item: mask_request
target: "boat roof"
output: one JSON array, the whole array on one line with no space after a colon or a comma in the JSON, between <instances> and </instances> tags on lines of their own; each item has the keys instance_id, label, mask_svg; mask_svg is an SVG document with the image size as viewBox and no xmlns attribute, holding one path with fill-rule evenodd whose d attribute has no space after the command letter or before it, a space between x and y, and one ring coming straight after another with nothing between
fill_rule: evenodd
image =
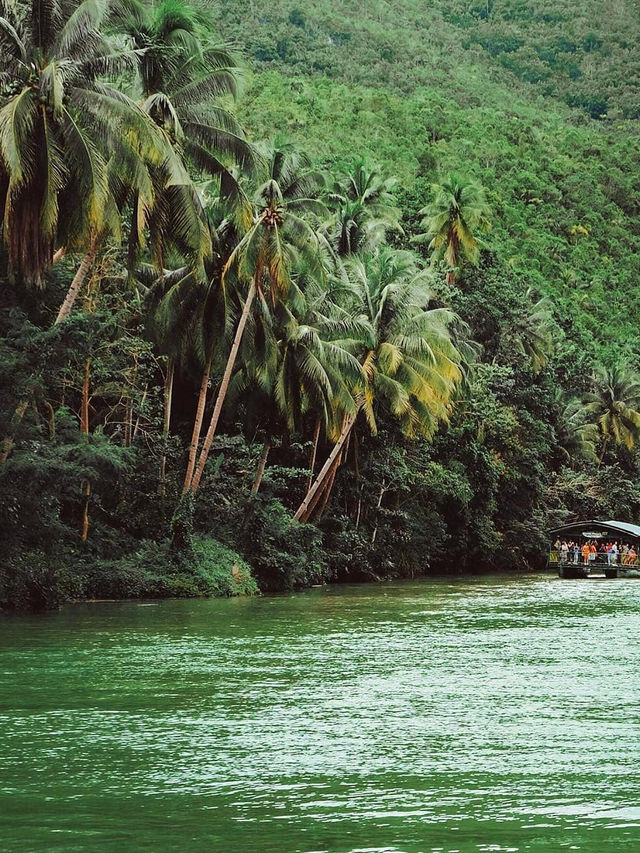
<instances>
[{"instance_id":1,"label":"boat roof","mask_svg":"<svg viewBox=\"0 0 640 853\"><path fill-rule=\"evenodd\" d=\"M614 520L605 521L591 520L587 520L570 523L550 530L548 532L550 536L576 534L591 530L616 534L620 534L640 540L640 525Z\"/></svg>"}]
</instances>

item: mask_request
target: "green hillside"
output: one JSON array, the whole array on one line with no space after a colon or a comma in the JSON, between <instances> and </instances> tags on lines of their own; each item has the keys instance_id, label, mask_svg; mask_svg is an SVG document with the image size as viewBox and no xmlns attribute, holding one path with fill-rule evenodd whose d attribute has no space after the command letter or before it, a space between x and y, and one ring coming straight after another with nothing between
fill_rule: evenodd
<instances>
[{"instance_id":1,"label":"green hillside","mask_svg":"<svg viewBox=\"0 0 640 853\"><path fill-rule=\"evenodd\" d=\"M640 133L635 118L640 108L640 20L637 3L585 2L578 11L571 3L378 2L362 3L269 3L254 0L250 16L244 3L225 2L219 11L222 34L244 45L254 69L239 111L251 135L257 138L285 134L329 166L341 165L359 153L400 179L405 221L411 232L432 180L454 168L474 177L485 187L495 216L490 245L526 284L553 298L556 317L566 336L572 365L583 370L592 359L614 360L620 352L639 354L637 277L640 227Z\"/></svg>"}]
</instances>

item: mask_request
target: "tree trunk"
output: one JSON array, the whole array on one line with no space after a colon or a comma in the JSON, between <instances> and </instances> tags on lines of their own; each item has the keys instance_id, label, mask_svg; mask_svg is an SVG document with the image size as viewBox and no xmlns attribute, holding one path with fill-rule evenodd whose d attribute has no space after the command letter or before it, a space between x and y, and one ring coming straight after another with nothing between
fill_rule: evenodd
<instances>
[{"instance_id":1,"label":"tree trunk","mask_svg":"<svg viewBox=\"0 0 640 853\"><path fill-rule=\"evenodd\" d=\"M62 246L54 252L52 260L52 265L56 264L66 253L66 247Z\"/></svg>"},{"instance_id":2,"label":"tree trunk","mask_svg":"<svg viewBox=\"0 0 640 853\"><path fill-rule=\"evenodd\" d=\"M140 426L141 415L138 414L135 425L133 429L132 439L135 440L138 434ZM140 403L141 408L143 407L148 393L148 384L146 384Z\"/></svg>"},{"instance_id":3,"label":"tree trunk","mask_svg":"<svg viewBox=\"0 0 640 853\"><path fill-rule=\"evenodd\" d=\"M94 239L91 244L89 250L83 259L77 271L53 325L55 325L68 318L81 286L88 272L97 252L97 239ZM13 446L15 433L20 424L28 406L28 401L21 401L17 407L12 421L11 434L4 438L0 452L0 465L4 464ZM65 250L61 248L54 254L54 261L61 257Z\"/></svg>"},{"instance_id":4,"label":"tree trunk","mask_svg":"<svg viewBox=\"0 0 640 853\"><path fill-rule=\"evenodd\" d=\"M52 405L50 401L46 400L45 404L48 413L49 433L49 437L51 441L54 441L56 437L55 412Z\"/></svg>"},{"instance_id":5,"label":"tree trunk","mask_svg":"<svg viewBox=\"0 0 640 853\"><path fill-rule=\"evenodd\" d=\"M306 486L307 493L311 487L313 480L313 474L314 470L321 427L321 417L318 415L315 426L313 442L313 447L309 465L309 473Z\"/></svg>"},{"instance_id":6,"label":"tree trunk","mask_svg":"<svg viewBox=\"0 0 640 853\"><path fill-rule=\"evenodd\" d=\"M258 465L255 478L252 487L251 492L252 496L258 493L261 484L267 460L271 446L271 437L267 435L263 446Z\"/></svg>"},{"instance_id":7,"label":"tree trunk","mask_svg":"<svg viewBox=\"0 0 640 853\"><path fill-rule=\"evenodd\" d=\"M358 498L356 515L355 524L355 529L358 530L360 521L362 506L362 501L363 485L362 483L359 490L359 494Z\"/></svg>"},{"instance_id":8,"label":"tree trunk","mask_svg":"<svg viewBox=\"0 0 640 853\"><path fill-rule=\"evenodd\" d=\"M447 253L446 258L447 263L450 268L446 275L446 280L448 285L454 285L457 277L457 269L459 250L459 243L457 234L451 228L448 237Z\"/></svg>"},{"instance_id":9,"label":"tree trunk","mask_svg":"<svg viewBox=\"0 0 640 853\"><path fill-rule=\"evenodd\" d=\"M81 540L84 544L87 541L89 529L89 507L91 491L91 484L87 481L85 485L85 497L83 514L81 536Z\"/></svg>"},{"instance_id":10,"label":"tree trunk","mask_svg":"<svg viewBox=\"0 0 640 853\"><path fill-rule=\"evenodd\" d=\"M188 465L183 485L182 494L186 494L190 487L196 462L198 448L204 415L209 378L211 370L213 358L213 354L211 354L205 366L202 378L191 441L189 451L189 456Z\"/></svg>"},{"instance_id":11,"label":"tree trunk","mask_svg":"<svg viewBox=\"0 0 640 853\"><path fill-rule=\"evenodd\" d=\"M331 496L337 473L343 458L342 455L338 457L328 478L324 493L323 499L317 514L318 520L321 519ZM307 521L312 517L310 512L304 521Z\"/></svg>"},{"instance_id":12,"label":"tree trunk","mask_svg":"<svg viewBox=\"0 0 640 853\"><path fill-rule=\"evenodd\" d=\"M380 492L379 498L377 503L376 512L376 519L374 528L372 533L371 542L372 546L374 544L377 536L378 524L378 512L381 507L382 502L386 489L386 487L383 482Z\"/></svg>"},{"instance_id":13,"label":"tree trunk","mask_svg":"<svg viewBox=\"0 0 640 853\"><path fill-rule=\"evenodd\" d=\"M598 462L598 469L602 464L607 447L609 438L609 434L605 434L603 441L602 447Z\"/></svg>"},{"instance_id":14,"label":"tree trunk","mask_svg":"<svg viewBox=\"0 0 640 853\"><path fill-rule=\"evenodd\" d=\"M139 193L134 191L132 199L132 209L131 220L128 238L127 265L129 275L131 276L135 268L138 256L139 240L138 222L139 212Z\"/></svg>"},{"instance_id":15,"label":"tree trunk","mask_svg":"<svg viewBox=\"0 0 640 853\"><path fill-rule=\"evenodd\" d=\"M69 317L77 296L95 258L97 250L97 240L93 239L89 250L82 260L75 274L64 301L58 312L54 325L61 322Z\"/></svg>"},{"instance_id":16,"label":"tree trunk","mask_svg":"<svg viewBox=\"0 0 640 853\"><path fill-rule=\"evenodd\" d=\"M13 446L15 433L24 416L25 413L28 406L28 401L21 401L16 408L10 425L11 433L3 439L2 446L0 453L0 465L5 463Z\"/></svg>"},{"instance_id":17,"label":"tree trunk","mask_svg":"<svg viewBox=\"0 0 640 853\"><path fill-rule=\"evenodd\" d=\"M131 443L132 424L133 408L133 402L129 399L125 405L125 416L124 443L124 447L130 447Z\"/></svg>"},{"instance_id":18,"label":"tree trunk","mask_svg":"<svg viewBox=\"0 0 640 853\"><path fill-rule=\"evenodd\" d=\"M244 331L257 288L257 284L261 275L261 268L256 271L255 277L250 287L236 331L234 339L225 369L207 433L203 445L198 464L193 477L190 488L193 494L197 492L203 473L217 427L221 411L226 395Z\"/></svg>"},{"instance_id":19,"label":"tree trunk","mask_svg":"<svg viewBox=\"0 0 640 853\"><path fill-rule=\"evenodd\" d=\"M89 435L89 392L90 370L91 361L87 359L85 366L82 394L81 413L81 423L80 421L81 432L85 435Z\"/></svg>"},{"instance_id":20,"label":"tree trunk","mask_svg":"<svg viewBox=\"0 0 640 853\"><path fill-rule=\"evenodd\" d=\"M164 385L164 412L163 435L163 450L160 469L160 480L158 490L158 494L164 496L166 493L166 472L167 450L166 444L169 436L171 413L174 372L175 363L173 359L169 358L167 364L167 368Z\"/></svg>"},{"instance_id":21,"label":"tree trunk","mask_svg":"<svg viewBox=\"0 0 640 853\"><path fill-rule=\"evenodd\" d=\"M357 414L352 417L348 417L345 421L341 434L319 474L300 505L294 516L294 520L301 520L307 513L311 503L319 490L324 484L326 480L329 476L334 462L341 452L345 442L354 426Z\"/></svg>"},{"instance_id":22,"label":"tree trunk","mask_svg":"<svg viewBox=\"0 0 640 853\"><path fill-rule=\"evenodd\" d=\"M85 369L82 393L81 412L81 431L88 441L89 429L89 397L90 367L91 363L88 359L85 365ZM81 534L81 539L83 543L87 541L89 528L89 504L91 492L91 486L89 480L84 483L84 491L85 497L83 510Z\"/></svg>"}]
</instances>

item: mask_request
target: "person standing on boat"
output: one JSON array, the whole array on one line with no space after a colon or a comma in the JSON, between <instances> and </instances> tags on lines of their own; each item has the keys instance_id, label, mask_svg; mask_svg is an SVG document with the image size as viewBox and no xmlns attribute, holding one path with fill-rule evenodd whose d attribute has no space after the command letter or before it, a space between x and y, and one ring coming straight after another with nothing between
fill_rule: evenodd
<instances>
[{"instance_id":1,"label":"person standing on boat","mask_svg":"<svg viewBox=\"0 0 640 853\"><path fill-rule=\"evenodd\" d=\"M590 553L590 547L588 542L585 542L585 543L582 548L582 552L584 564L587 565L589 561Z\"/></svg>"},{"instance_id":2,"label":"person standing on boat","mask_svg":"<svg viewBox=\"0 0 640 853\"><path fill-rule=\"evenodd\" d=\"M589 560L590 564L594 565L596 561L597 553L597 549L595 543L592 542L592 543L589 550Z\"/></svg>"}]
</instances>

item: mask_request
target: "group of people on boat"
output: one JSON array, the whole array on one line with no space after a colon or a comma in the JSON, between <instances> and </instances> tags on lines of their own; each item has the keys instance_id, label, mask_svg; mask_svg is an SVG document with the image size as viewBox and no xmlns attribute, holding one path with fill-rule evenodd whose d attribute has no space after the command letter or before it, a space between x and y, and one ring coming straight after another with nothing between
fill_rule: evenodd
<instances>
[{"instance_id":1,"label":"group of people on boat","mask_svg":"<svg viewBox=\"0 0 640 853\"><path fill-rule=\"evenodd\" d=\"M595 540L585 541L583 545L576 541L556 540L554 546L562 563L582 563L586 565L596 563L605 563L609 565L614 565L618 564L634 566L638 564L638 554L633 544L621 543L619 541L599 542Z\"/></svg>"}]
</instances>

